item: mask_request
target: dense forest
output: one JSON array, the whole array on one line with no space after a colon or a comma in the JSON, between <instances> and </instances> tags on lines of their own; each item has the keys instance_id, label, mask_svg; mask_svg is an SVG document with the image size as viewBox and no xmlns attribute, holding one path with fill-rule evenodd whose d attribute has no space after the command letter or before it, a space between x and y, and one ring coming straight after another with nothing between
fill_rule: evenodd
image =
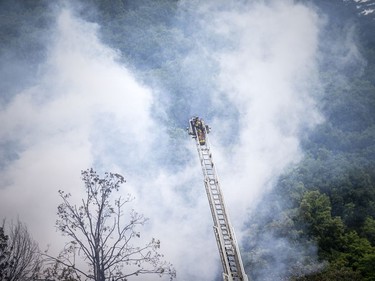
<instances>
[{"instance_id":1,"label":"dense forest","mask_svg":"<svg viewBox=\"0 0 375 281\"><path fill-rule=\"evenodd\" d=\"M263 196L252 214L245 221L246 235L242 242L242 254L248 276L255 280L375 280L375 16L360 14L357 1L326 1L322 0L306 1L297 1L328 17L320 35L322 43L320 47L319 74L324 94L317 95L319 109L325 119L313 129L301 133L304 155L301 161L288 168L278 180L274 188ZM202 92L214 92L218 90L213 77L218 73L218 65L210 55L204 65L194 64L200 73L211 73L205 77L196 75L193 86L188 78L195 74L188 69L190 65L182 65L184 58L190 55L200 37L202 21L198 18L189 18L190 26L183 25L189 13L178 11L178 0L138 1L118 0L114 1L94 0L82 0L76 14L88 21L98 23L101 40L120 52L119 60L130 68L144 84L160 88L165 92L174 92L173 100L165 115L155 116L170 127L168 143L176 155L165 163L178 170L179 161L186 161L186 151L178 147L179 139L184 138L186 118L204 107L206 117L216 116L215 109L209 106L211 100ZM54 23L55 7L47 1L19 1L3 0L0 4L0 48L2 81L0 85L0 102L6 104L14 93L34 80L40 73L31 71L45 55L48 31ZM352 28L352 39L356 44L358 58L344 62L337 55L335 40L347 33ZM0 169L15 157L17 148L0 140L2 161ZM214 35L208 42L212 49L228 48ZM21 84L14 85L14 74L25 76ZM274 265L283 263L285 268L274 271ZM276 250L282 254L277 261L272 253ZM270 244L265 241L271 237L275 243ZM187 102L186 97L195 102Z\"/></svg>"},{"instance_id":2,"label":"dense forest","mask_svg":"<svg viewBox=\"0 0 375 281\"><path fill-rule=\"evenodd\" d=\"M270 216L268 211L264 211L249 219L249 233L246 250L260 256L255 260L249 254L247 269L255 268L254 274L259 276L272 269L268 266L274 262L269 254L274 249L261 243L263 231L271 231L277 239L285 238L302 252L306 254L305 260L301 263L286 254L285 258L290 267L286 270L295 276L292 280L375 280L375 187L375 142L375 77L374 73L375 62L374 17L360 16L354 3L338 3L341 1L314 1L317 6L329 15L330 19L326 35L342 34L348 23L355 24L356 32L355 37L359 45L360 52L365 62L353 62L341 67L336 56L321 62L320 74L324 82L325 94L320 101L321 110L326 118L325 122L304 137L303 146L306 153L302 161L280 177L274 191L266 195L258 209L272 208L277 216ZM316 251L319 260L313 262L310 255L311 251ZM311 270L310 274L300 276L301 267ZM280 276L268 276L269 280L275 280ZM266 202L279 202L271 206ZM316 249L311 249L312 245L317 245ZM282 249L284 245L276 245ZM330 40L327 36L324 40ZM313 272L318 269L318 273Z\"/></svg>"}]
</instances>

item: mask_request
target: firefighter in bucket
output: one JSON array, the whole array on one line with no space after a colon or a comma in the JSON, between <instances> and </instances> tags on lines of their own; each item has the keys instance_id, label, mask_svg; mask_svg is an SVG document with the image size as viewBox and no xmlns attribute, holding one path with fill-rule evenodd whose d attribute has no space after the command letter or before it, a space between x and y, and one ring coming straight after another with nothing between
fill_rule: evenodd
<instances>
[{"instance_id":1,"label":"firefighter in bucket","mask_svg":"<svg viewBox=\"0 0 375 281\"><path fill-rule=\"evenodd\" d=\"M205 145L206 143L205 128L202 120L197 117L194 120L194 125L196 129L198 137L199 143L201 145Z\"/></svg>"}]
</instances>

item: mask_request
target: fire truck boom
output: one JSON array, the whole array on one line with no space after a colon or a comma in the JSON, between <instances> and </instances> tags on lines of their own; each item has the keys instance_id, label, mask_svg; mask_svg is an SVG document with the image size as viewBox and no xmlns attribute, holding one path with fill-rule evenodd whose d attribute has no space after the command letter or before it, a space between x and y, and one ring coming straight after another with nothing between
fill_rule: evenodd
<instances>
[{"instance_id":1,"label":"fire truck boom","mask_svg":"<svg viewBox=\"0 0 375 281\"><path fill-rule=\"evenodd\" d=\"M249 281L244 269L238 245L235 236L234 231L230 223L229 217L224 202L224 198L219 183L208 140L209 127L205 124L203 120L198 117L194 117L189 120L189 133L195 141L202 168L204 179L204 184L210 207L214 225L214 232L223 268L223 281Z\"/></svg>"}]
</instances>

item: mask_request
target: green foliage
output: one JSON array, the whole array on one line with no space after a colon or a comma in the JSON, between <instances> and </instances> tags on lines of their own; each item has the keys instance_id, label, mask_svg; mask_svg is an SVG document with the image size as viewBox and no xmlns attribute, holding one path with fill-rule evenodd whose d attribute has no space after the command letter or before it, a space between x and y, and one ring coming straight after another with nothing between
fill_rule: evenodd
<instances>
[{"instance_id":1,"label":"green foliage","mask_svg":"<svg viewBox=\"0 0 375 281\"><path fill-rule=\"evenodd\" d=\"M326 93L320 102L322 112L327 120L321 124L304 139L302 144L306 153L304 159L297 165L280 177L276 188L272 195L268 195L264 201L278 203L278 210L269 210L273 217L257 212L258 220L264 224L259 223L257 232L261 233L270 226L277 226L272 232L283 235L292 245L299 245L303 240L307 245L315 241L319 259L328 264L323 269L307 272L301 275L291 272L292 280L374 280L375 218L375 90L373 70L375 65L373 45L366 45L365 54L369 55L367 65L355 75L351 76L329 70L321 73ZM287 226L281 222L285 221L280 214L287 214L290 222ZM260 251L254 247L249 249Z\"/></svg>"},{"instance_id":2,"label":"green foliage","mask_svg":"<svg viewBox=\"0 0 375 281\"><path fill-rule=\"evenodd\" d=\"M350 268L344 267L340 267L338 268L333 266L329 266L321 272L304 276L303 277L295 278L290 279L293 281L333 281L331 280L340 281L359 281L363 280L363 278L359 272L354 271Z\"/></svg>"},{"instance_id":3,"label":"green foliage","mask_svg":"<svg viewBox=\"0 0 375 281\"><path fill-rule=\"evenodd\" d=\"M308 245L317 242L319 259L330 262L322 272L299 276L294 280L374 280L375 211L375 52L374 21L359 21L351 8L356 5L342 5L343 1L314 0L323 13L329 13L330 20L322 42L345 32L347 21L356 22L360 41L358 45L364 60L342 63L342 57L335 56L336 51L327 44L321 47L326 54L320 65L320 77L325 93L317 103L326 120L313 131L306 133L302 146L306 154L302 162L280 178L274 193L269 195L265 201L274 203L269 208L271 212L258 211L250 226L252 233L248 238L247 253L254 250L258 255L256 270L269 270L272 263L271 249L263 251L262 246L251 244L263 237L264 233L271 233L280 243L275 245L285 256L283 262L299 262L285 252L283 246L285 241L301 248L303 242ZM79 13L86 19L100 24L99 34L102 40L119 51L121 60L151 86L156 85L164 92L174 92L170 95L172 107L168 109L169 122L173 128L168 132L173 139L169 145L175 153L171 157L182 159L185 151L180 150L181 126L186 122L185 117L193 114L200 108L208 109L211 102L203 93L218 91L214 78L218 71L218 65L199 45L203 21L198 18L185 19L187 15L177 6L183 2L175 0L150 1L146 0L82 0L83 5ZM0 4L0 51L2 82L0 89L1 93L11 93L22 87L14 78L30 72L36 75L37 64L45 55L49 35L48 31L55 18L51 2L47 0L2 0ZM0 227L0 275L6 253L7 236ZM214 34L210 34L207 44L218 45ZM72 215L61 204L60 215ZM64 232L67 226L62 223L59 229ZM304 263L301 267L313 265L312 261ZM77 230L81 225L77 224L72 227ZM205 64L201 63L200 58L205 58ZM83 220L79 213L76 219ZM189 20L189 27L184 25ZM2 96L4 100L10 97Z\"/></svg>"},{"instance_id":4,"label":"green foliage","mask_svg":"<svg viewBox=\"0 0 375 281\"><path fill-rule=\"evenodd\" d=\"M265 201L274 203L265 211L259 210L250 223L251 232L247 238L246 252L253 251L258 258L255 267L256 274L269 269L273 262L272 249L254 243L262 240L264 233L271 233L280 243L274 246L283 252L282 246L285 241L301 248L304 241L308 245L317 242L319 259L330 262L320 273L307 270L310 274L295 280L371 280L375 234L375 75L375 44L368 34L373 34L373 23L357 20L353 3L343 5L342 1L330 1L314 0L323 13L329 13L330 21L324 33L327 37L321 51L326 54L320 65L320 77L325 93L318 103L326 121L307 134L302 144L306 155L299 165L281 177L273 194L266 196ZM179 120L180 116L190 116L199 105L208 108L210 103L202 92L217 91L214 80L219 67L208 57L203 67L195 53L200 51L193 38L198 38L202 21L189 17L189 28L183 25L186 20L184 12L178 9L179 1L171 0L149 1L144 0L86 1L88 6L95 3L97 10L82 9L82 15L90 20L99 21L101 26L100 35L104 42L121 51L122 60L150 85L156 85L166 92L174 92L172 106L167 113L172 128L169 132L173 140L178 142L181 134L179 127L186 120ZM338 54L326 40L334 40L346 32L348 21L358 23L359 47L366 60L349 59L343 63L343 58L350 57L345 53ZM284 262L296 261L285 253ZM314 261L304 263L301 267L313 267ZM184 151L173 150L182 157L174 157L182 160ZM211 34L212 45L217 39ZM171 141L171 147L180 147ZM201 73L211 73L208 77Z\"/></svg>"},{"instance_id":5,"label":"green foliage","mask_svg":"<svg viewBox=\"0 0 375 281\"><path fill-rule=\"evenodd\" d=\"M308 234L311 238L316 239L319 245L320 257L324 258L328 258L332 250L337 250L343 238L344 230L344 225L340 217L331 217L331 205L328 196L317 191L307 191L304 195L299 208L299 214L297 218L301 223L307 224Z\"/></svg>"},{"instance_id":6,"label":"green foliage","mask_svg":"<svg viewBox=\"0 0 375 281\"><path fill-rule=\"evenodd\" d=\"M357 270L359 264L365 255L372 254L374 253L375 249L366 238L361 238L355 231L351 231L346 233L341 244L342 252L336 255L338 260L346 264L345 265Z\"/></svg>"},{"instance_id":7,"label":"green foliage","mask_svg":"<svg viewBox=\"0 0 375 281\"><path fill-rule=\"evenodd\" d=\"M367 238L371 243L373 245L375 245L375 220L371 217L366 217L362 228L362 232L363 236Z\"/></svg>"},{"instance_id":8,"label":"green foliage","mask_svg":"<svg viewBox=\"0 0 375 281\"><path fill-rule=\"evenodd\" d=\"M358 269L362 274L364 276L364 280L369 281L374 281L375 279L375 254L373 253L369 253L371 254L364 254L360 261L358 263Z\"/></svg>"}]
</instances>

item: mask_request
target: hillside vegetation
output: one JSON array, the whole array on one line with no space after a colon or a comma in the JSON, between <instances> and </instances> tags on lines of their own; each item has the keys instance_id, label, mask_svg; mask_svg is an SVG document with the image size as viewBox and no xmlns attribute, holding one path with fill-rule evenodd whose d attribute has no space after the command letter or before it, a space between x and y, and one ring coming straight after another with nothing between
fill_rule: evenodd
<instances>
[{"instance_id":1,"label":"hillside vegetation","mask_svg":"<svg viewBox=\"0 0 375 281\"><path fill-rule=\"evenodd\" d=\"M321 40L333 41L341 34L347 32L349 25L354 27L353 41L358 47L359 59L343 64L335 57L333 48L322 44L320 52L332 53L331 60L320 60L320 76L324 94L319 97L318 104L325 120L312 131L303 136L302 147L305 153L301 162L292 167L281 176L272 192L266 194L257 207L257 213L247 219L246 229L248 233L243 242L244 246L242 250L247 271L254 280L284 280L288 278L294 280L375 280L375 35L375 21L358 15L355 10L355 5L350 5L345 1L316 1L314 5L329 17L329 22L323 29ZM180 64L189 54L192 43L187 35L200 28L199 20L192 18L190 27L177 25L184 15L177 11L178 0L143 1L124 1L84 0L79 10L80 16L100 25L99 35L103 41L120 52L120 60L136 72L141 80L152 86L156 84L166 91L175 93L173 103L167 114L171 127L183 127L186 121L183 117L188 116L194 111L191 104L184 97L189 97L202 105L208 104L209 100L202 92L213 92L216 88L213 77L218 72L216 62L206 61L203 71L212 74L207 77L195 77L196 84L190 85L187 79L179 79L192 74ZM54 11L47 1L8 1L0 3L0 69L4 79L0 91L10 95L25 85L14 86L15 74L24 76L23 83L30 83L38 73L31 71L45 55L48 30L54 18ZM299 256L293 255L293 250L275 260L274 247L298 250ZM286 267L282 276L272 276L272 265L281 262ZM1 95L0 102L7 102L9 96ZM175 150L182 157L175 157L183 160L183 152ZM276 243L265 244L266 238ZM10 154L4 158L15 157Z\"/></svg>"},{"instance_id":2,"label":"hillside vegetation","mask_svg":"<svg viewBox=\"0 0 375 281\"><path fill-rule=\"evenodd\" d=\"M355 40L362 58L342 65L334 55L329 61L321 61L321 78L323 82L325 95L320 99L320 105L325 121L305 137L302 143L305 155L302 161L283 175L272 193L266 195L258 207L263 210L249 219L249 233L246 241L247 261L247 268L256 280L265 280L259 277L272 270L273 258L273 246L261 244L264 231L271 232L275 241L281 241L295 246L302 258L293 258L290 254L280 257L288 267L285 271L287 276L292 275L294 280L375 280L375 71L375 43L373 38L374 24L373 20L357 15L354 5L345 5L340 1L315 1L331 17L322 39L327 40L340 34L344 34L349 21L355 28ZM268 276L269 280L282 279L284 276ZM289 249L284 245L277 244L282 249ZM278 202L271 206L266 202ZM318 259L310 259L316 254Z\"/></svg>"}]
</instances>

